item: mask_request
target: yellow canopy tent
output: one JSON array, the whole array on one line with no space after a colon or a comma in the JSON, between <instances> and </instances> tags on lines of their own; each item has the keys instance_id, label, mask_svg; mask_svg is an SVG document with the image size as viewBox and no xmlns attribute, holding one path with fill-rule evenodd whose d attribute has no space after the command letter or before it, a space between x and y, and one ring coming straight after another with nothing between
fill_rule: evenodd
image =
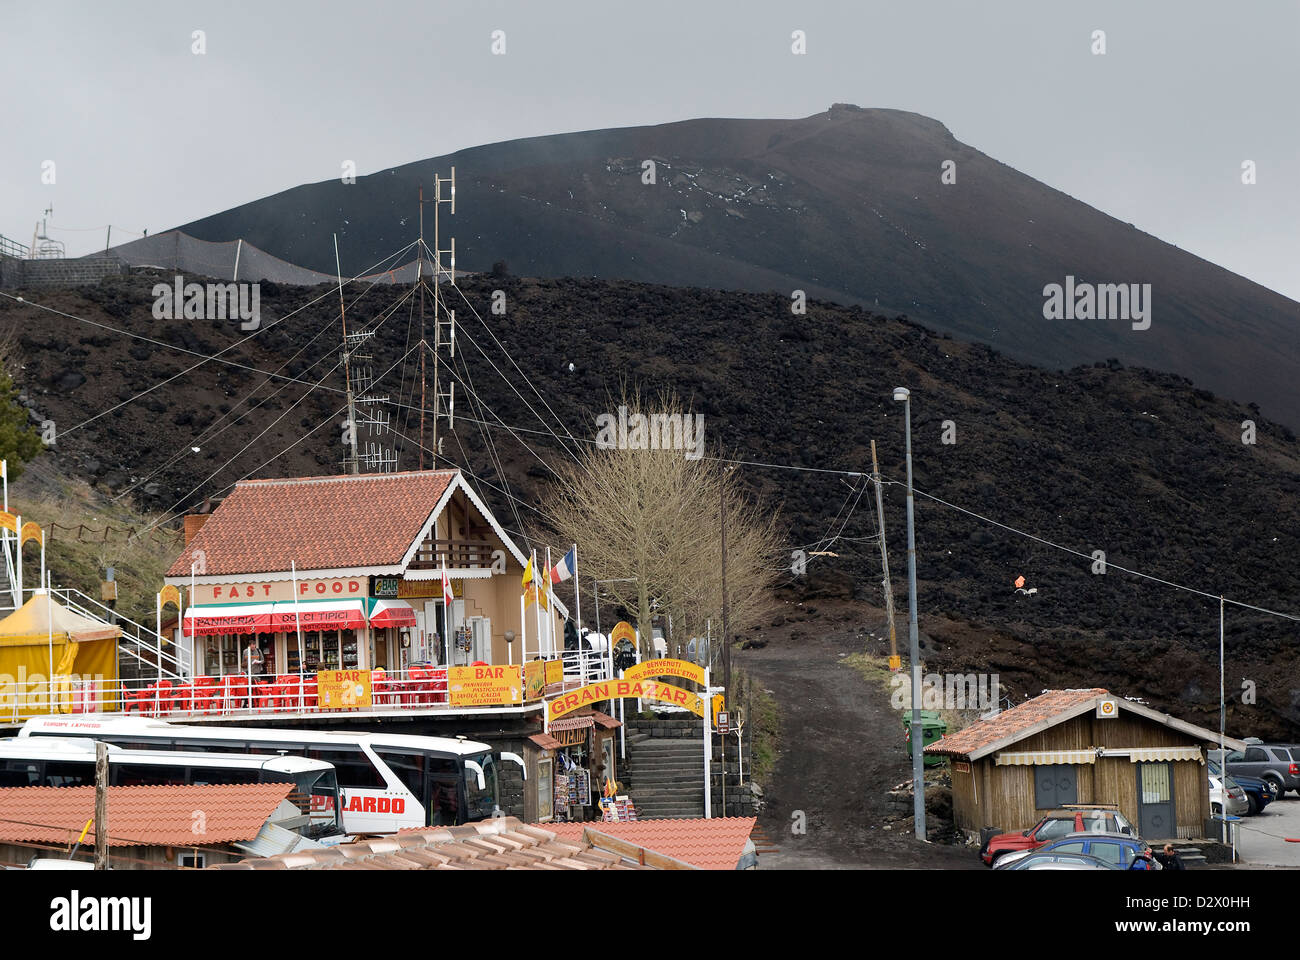
<instances>
[{"instance_id":1,"label":"yellow canopy tent","mask_svg":"<svg viewBox=\"0 0 1300 960\"><path fill-rule=\"evenodd\" d=\"M0 719L18 719L74 710L74 690L92 694L96 701L107 696L115 698L117 675L117 640L121 634L120 628L70 611L41 591L0 622ZM53 698L48 681L53 659ZM116 709L115 703L89 709Z\"/></svg>"}]
</instances>

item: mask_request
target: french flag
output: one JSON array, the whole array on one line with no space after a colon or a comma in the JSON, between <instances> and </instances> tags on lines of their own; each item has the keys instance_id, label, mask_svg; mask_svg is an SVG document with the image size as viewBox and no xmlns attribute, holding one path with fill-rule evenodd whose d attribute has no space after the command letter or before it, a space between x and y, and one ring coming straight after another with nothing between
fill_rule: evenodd
<instances>
[{"instance_id":1,"label":"french flag","mask_svg":"<svg viewBox=\"0 0 1300 960\"><path fill-rule=\"evenodd\" d=\"M576 566L576 543L565 556L550 569L550 583L555 584L568 580L573 577Z\"/></svg>"}]
</instances>

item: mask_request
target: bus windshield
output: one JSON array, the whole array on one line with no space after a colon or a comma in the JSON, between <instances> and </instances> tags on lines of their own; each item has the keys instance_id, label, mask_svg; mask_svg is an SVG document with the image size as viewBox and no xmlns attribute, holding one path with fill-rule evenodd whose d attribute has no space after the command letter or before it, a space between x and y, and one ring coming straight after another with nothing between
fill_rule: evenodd
<instances>
[{"instance_id":1,"label":"bus windshield","mask_svg":"<svg viewBox=\"0 0 1300 960\"><path fill-rule=\"evenodd\" d=\"M465 759L463 781L466 800L465 821L475 821L490 818L499 807L499 788L496 762L492 754L488 752L469 756ZM483 772L483 788L478 786L478 773L471 764L476 764Z\"/></svg>"},{"instance_id":2,"label":"bus windshield","mask_svg":"<svg viewBox=\"0 0 1300 960\"><path fill-rule=\"evenodd\" d=\"M318 770L299 773L294 776L295 788L294 793L309 800L309 824L305 834L311 837L329 836L343 833L338 792L337 776L334 770Z\"/></svg>"}]
</instances>

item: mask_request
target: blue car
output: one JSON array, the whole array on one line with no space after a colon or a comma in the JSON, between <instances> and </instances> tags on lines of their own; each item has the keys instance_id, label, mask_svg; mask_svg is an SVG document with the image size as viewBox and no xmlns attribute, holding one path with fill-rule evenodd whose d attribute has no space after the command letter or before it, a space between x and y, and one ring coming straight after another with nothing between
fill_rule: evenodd
<instances>
[{"instance_id":1,"label":"blue car","mask_svg":"<svg viewBox=\"0 0 1300 960\"><path fill-rule=\"evenodd\" d=\"M1278 787L1274 781L1233 774L1232 778L1246 793L1249 804L1248 816L1260 813L1267 805L1278 797ZM1216 760L1210 759L1208 763L1209 772L1215 776L1221 776L1219 765Z\"/></svg>"},{"instance_id":2,"label":"blue car","mask_svg":"<svg viewBox=\"0 0 1300 960\"><path fill-rule=\"evenodd\" d=\"M1032 854L1082 854L1112 865L1117 869L1148 870L1162 870L1162 866L1152 855L1150 847L1141 838L1127 834L1087 831L1075 832L1032 850L1011 852L1001 855L993 865L995 869L1020 869L1019 863Z\"/></svg>"}]
</instances>

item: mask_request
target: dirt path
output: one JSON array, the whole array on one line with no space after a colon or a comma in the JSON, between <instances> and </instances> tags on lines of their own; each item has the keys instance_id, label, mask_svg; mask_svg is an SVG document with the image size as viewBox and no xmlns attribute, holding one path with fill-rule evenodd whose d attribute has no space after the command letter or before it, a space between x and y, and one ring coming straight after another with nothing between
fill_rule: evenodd
<instances>
[{"instance_id":1,"label":"dirt path","mask_svg":"<svg viewBox=\"0 0 1300 960\"><path fill-rule=\"evenodd\" d=\"M762 867L794 869L921 867L981 869L975 854L967 849L937 844L921 844L912 836L910 820L886 824L886 816L910 815L910 805L901 810L889 800L888 790L911 776L911 765L902 743L898 713L890 708L887 690L870 686L857 671L840 662L845 653L863 650L858 637L861 609L822 612L817 619L769 633L767 647L743 651L740 662L754 680L772 692L779 705L782 719L781 755L769 783L764 784L766 805L759 824L781 851L763 856ZM802 837L791 832L794 811L804 811L808 831Z\"/></svg>"}]
</instances>

